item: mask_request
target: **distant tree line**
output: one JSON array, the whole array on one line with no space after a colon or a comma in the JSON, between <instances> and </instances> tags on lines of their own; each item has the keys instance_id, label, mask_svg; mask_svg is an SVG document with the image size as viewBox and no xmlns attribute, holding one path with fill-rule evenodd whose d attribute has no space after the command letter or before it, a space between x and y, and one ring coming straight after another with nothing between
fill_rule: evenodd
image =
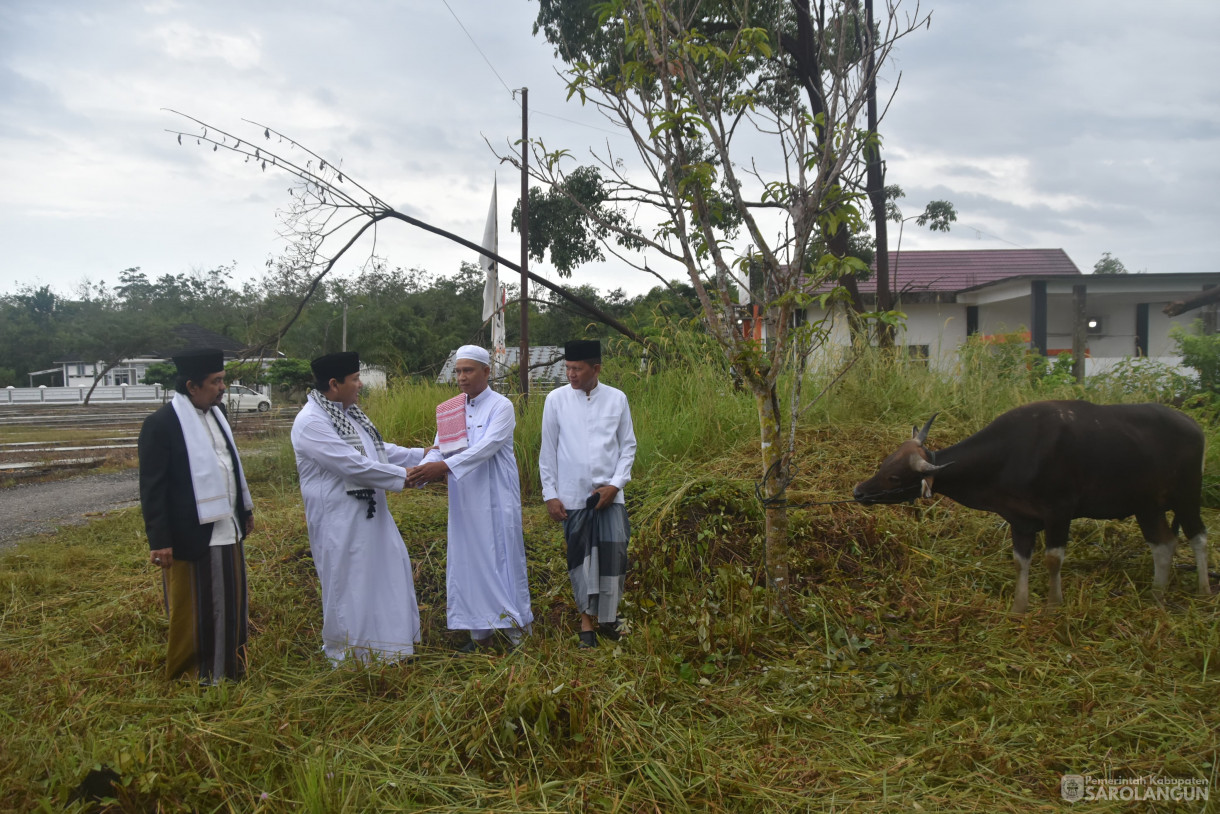
<instances>
[{"instance_id":1,"label":"distant tree line","mask_svg":"<svg viewBox=\"0 0 1220 814\"><path fill-rule=\"evenodd\" d=\"M438 276L421 269L387 268L383 263L371 263L355 276L327 280L283 338L268 348L266 344L301 300L299 278L272 261L260 278L235 285L233 265L188 273L166 274L153 278L137 267L121 271L115 283L83 281L68 295L46 286L28 287L0 297L0 386L29 386L29 372L54 368L62 361L110 362L174 347L173 327L193 322L250 347L305 360L340 349L343 342L343 308L347 306L347 348L359 350L363 359L398 376L436 377L450 351L465 343L489 344L491 331L481 318L484 277L478 265L465 262L453 276ZM605 293L586 285L572 289L645 336L659 332L658 319L690 319L697 313L698 303L689 287L680 285L629 298L621 289ZM614 333L565 305L553 295L543 298L531 289L529 332L531 345L558 345L573 337L610 338ZM519 343L520 307L515 286L507 287L506 337L510 347Z\"/></svg>"}]
</instances>

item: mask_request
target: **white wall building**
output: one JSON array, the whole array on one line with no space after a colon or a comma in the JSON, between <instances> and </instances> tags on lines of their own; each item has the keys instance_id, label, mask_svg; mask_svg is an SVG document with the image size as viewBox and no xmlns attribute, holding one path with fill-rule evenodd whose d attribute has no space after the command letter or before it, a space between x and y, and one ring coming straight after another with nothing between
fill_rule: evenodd
<instances>
[{"instance_id":1,"label":"white wall building","mask_svg":"<svg viewBox=\"0 0 1220 814\"><path fill-rule=\"evenodd\" d=\"M1106 275L1083 275L1062 250L910 251L890 255L892 289L898 291L895 308L906 315L895 340L914 357L927 358L930 364L949 370L956 362L958 349L971 335L1023 334L1030 347L1050 356L1071 352L1078 297L1083 301L1087 330L1085 375L1096 373L1127 357L1145 357L1175 366L1181 363L1169 330L1175 324L1187 327L1202 317L1208 330L1215 331L1214 305L1170 319L1162 310L1167 303L1183 299L1220 284L1220 274L1175 273ZM835 307L833 336L836 344L847 344L848 331L842 304ZM865 308L876 307L875 278L859 285ZM809 320L820 319L825 312L811 308Z\"/></svg>"},{"instance_id":2,"label":"white wall building","mask_svg":"<svg viewBox=\"0 0 1220 814\"><path fill-rule=\"evenodd\" d=\"M140 385L149 366L158 363L170 362L174 353L182 349L210 347L222 350L226 363L240 358L245 351L245 346L229 337L190 323L180 325L172 329L174 339L171 349L150 349L146 352L124 359L115 367L105 373L98 386ZM92 387L97 372L105 367L105 361L71 358L56 361L60 368L34 372L35 375L52 374L55 369L59 372L64 387ZM272 357L263 357L248 360L261 363L264 369L283 354L278 352Z\"/></svg>"}]
</instances>

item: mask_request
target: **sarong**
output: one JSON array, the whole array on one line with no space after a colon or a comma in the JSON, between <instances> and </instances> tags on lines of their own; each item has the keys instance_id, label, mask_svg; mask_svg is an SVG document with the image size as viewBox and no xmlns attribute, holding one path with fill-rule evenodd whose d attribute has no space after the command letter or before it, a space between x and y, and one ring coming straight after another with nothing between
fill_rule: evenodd
<instances>
[{"instance_id":1,"label":"sarong","mask_svg":"<svg viewBox=\"0 0 1220 814\"><path fill-rule=\"evenodd\" d=\"M569 575L577 608L580 612L597 618L599 623L607 624L616 621L618 605L624 593L628 542L630 535L629 519L624 504L614 503L599 511L591 508L569 511L564 524ZM590 505L595 505L595 495L590 498Z\"/></svg>"},{"instance_id":2,"label":"sarong","mask_svg":"<svg viewBox=\"0 0 1220 814\"><path fill-rule=\"evenodd\" d=\"M163 570L163 587L169 620L167 674L170 679L193 674L203 683L215 683L221 679L240 680L245 674L247 659L247 588L243 546L240 541L235 544L210 547L208 555L196 562L175 559L169 570Z\"/></svg>"}]
</instances>

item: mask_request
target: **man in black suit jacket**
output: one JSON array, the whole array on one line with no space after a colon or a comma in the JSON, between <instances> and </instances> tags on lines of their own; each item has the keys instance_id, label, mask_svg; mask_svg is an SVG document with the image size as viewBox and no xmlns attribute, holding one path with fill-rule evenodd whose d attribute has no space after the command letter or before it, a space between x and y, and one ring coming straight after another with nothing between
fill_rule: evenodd
<instances>
[{"instance_id":1,"label":"man in black suit jacket","mask_svg":"<svg viewBox=\"0 0 1220 814\"><path fill-rule=\"evenodd\" d=\"M224 678L236 680L244 675L246 663L247 603L243 539L253 528L252 504L232 435L220 406L225 390L222 352L211 348L186 352L173 357L178 370L174 399L145 419L138 442L141 502L152 563L161 568L170 622L167 670L170 678L193 671L202 683L215 683Z\"/></svg>"}]
</instances>

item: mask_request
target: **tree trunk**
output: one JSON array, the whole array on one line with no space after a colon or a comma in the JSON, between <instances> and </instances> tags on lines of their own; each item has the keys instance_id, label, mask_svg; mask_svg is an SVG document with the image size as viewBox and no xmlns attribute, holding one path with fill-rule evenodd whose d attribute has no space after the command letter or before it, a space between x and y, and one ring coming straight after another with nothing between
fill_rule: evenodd
<instances>
[{"instance_id":1,"label":"tree trunk","mask_svg":"<svg viewBox=\"0 0 1220 814\"><path fill-rule=\"evenodd\" d=\"M99 382L103 379L106 374L120 363L122 359L106 363L102 370L96 374L93 383L83 401L82 406L89 406L91 398Z\"/></svg>"},{"instance_id":2,"label":"tree trunk","mask_svg":"<svg viewBox=\"0 0 1220 814\"><path fill-rule=\"evenodd\" d=\"M1177 316L1185 312L1220 300L1220 286L1208 288L1202 292L1180 301L1171 302L1163 308L1163 312L1168 316L1172 317Z\"/></svg>"},{"instance_id":3,"label":"tree trunk","mask_svg":"<svg viewBox=\"0 0 1220 814\"><path fill-rule=\"evenodd\" d=\"M881 160L879 142L875 142L866 148L867 174L867 191L874 219L876 256L876 307L878 311L885 312L893 310L888 250L888 230L883 166ZM865 0L866 18L865 36L868 53L868 73L870 77L867 94L867 114L869 131L876 136L878 125L873 28L873 15L872 0ZM893 348L895 338L893 326L886 322L880 322L877 328L878 345L883 348Z\"/></svg>"},{"instance_id":4,"label":"tree trunk","mask_svg":"<svg viewBox=\"0 0 1220 814\"><path fill-rule=\"evenodd\" d=\"M657 358L664 358L661 349L647 337L641 336L624 324L579 295L525 269L519 264L502 257L488 249L438 227L433 226L411 216L392 211L388 216L449 239L494 261L505 268L522 273L531 281L553 292L585 312L598 321L637 343Z\"/></svg>"},{"instance_id":5,"label":"tree trunk","mask_svg":"<svg viewBox=\"0 0 1220 814\"><path fill-rule=\"evenodd\" d=\"M867 340L864 334L864 325L860 315L864 310L857 279L853 273L849 272L838 279L838 285L846 289L848 293L847 313L850 337L853 343L862 339ZM836 230L828 238L827 247L832 255L838 258L846 258L849 248L849 233L841 223Z\"/></svg>"},{"instance_id":6,"label":"tree trunk","mask_svg":"<svg viewBox=\"0 0 1220 814\"><path fill-rule=\"evenodd\" d=\"M789 478L788 466L783 452L780 414L776 390L773 384L768 391L754 390L760 423L762 464L764 481L763 491L764 499L771 502L764 504L765 522L765 564L774 607L786 610L789 590L788 519L783 497Z\"/></svg>"}]
</instances>

